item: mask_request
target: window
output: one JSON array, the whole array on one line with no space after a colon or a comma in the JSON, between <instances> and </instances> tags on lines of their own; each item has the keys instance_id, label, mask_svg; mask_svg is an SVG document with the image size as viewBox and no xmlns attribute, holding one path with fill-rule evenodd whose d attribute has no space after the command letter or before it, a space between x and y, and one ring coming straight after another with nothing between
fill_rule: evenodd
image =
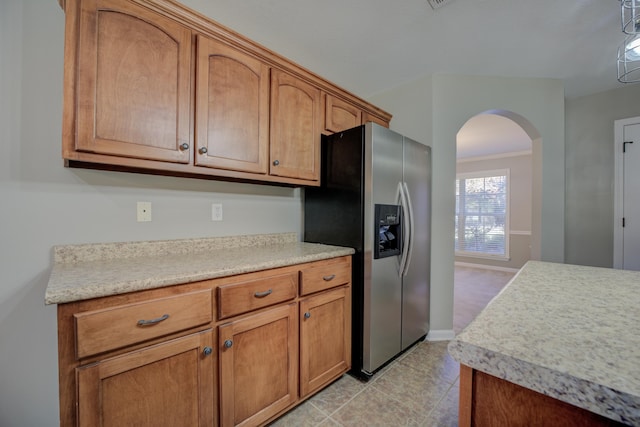
<instances>
[{"instance_id":1,"label":"window","mask_svg":"<svg viewBox=\"0 0 640 427\"><path fill-rule=\"evenodd\" d=\"M508 185L509 170L503 170L479 172L457 175L456 186L455 247L457 255L508 259Z\"/></svg>"}]
</instances>

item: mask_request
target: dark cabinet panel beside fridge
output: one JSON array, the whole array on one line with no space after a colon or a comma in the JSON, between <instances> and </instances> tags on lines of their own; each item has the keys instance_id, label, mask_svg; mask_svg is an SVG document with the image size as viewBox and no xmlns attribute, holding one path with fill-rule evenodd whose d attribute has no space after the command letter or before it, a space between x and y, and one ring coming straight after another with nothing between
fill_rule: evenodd
<instances>
[{"instance_id":1,"label":"dark cabinet panel beside fridge","mask_svg":"<svg viewBox=\"0 0 640 427\"><path fill-rule=\"evenodd\" d=\"M426 335L429 329L430 270L431 155L430 148L374 123L367 124L325 137L322 142L322 167L321 186L317 188L306 188L304 198L304 241L352 247L356 250L353 260L353 349L352 374L366 378Z\"/></svg>"}]
</instances>

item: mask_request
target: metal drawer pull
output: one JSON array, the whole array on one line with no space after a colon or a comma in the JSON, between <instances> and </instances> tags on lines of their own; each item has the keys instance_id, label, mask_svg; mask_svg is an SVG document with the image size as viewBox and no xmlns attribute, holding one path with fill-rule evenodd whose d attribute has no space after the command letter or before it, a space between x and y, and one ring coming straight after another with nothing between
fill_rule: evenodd
<instances>
[{"instance_id":1,"label":"metal drawer pull","mask_svg":"<svg viewBox=\"0 0 640 427\"><path fill-rule=\"evenodd\" d=\"M272 293L272 289L269 289L269 290L262 292L257 292L253 295L257 298L262 298L267 296L271 294Z\"/></svg>"},{"instance_id":2,"label":"metal drawer pull","mask_svg":"<svg viewBox=\"0 0 640 427\"><path fill-rule=\"evenodd\" d=\"M211 347L207 346L203 348L203 354L204 356L208 356L212 354L213 350Z\"/></svg>"},{"instance_id":3,"label":"metal drawer pull","mask_svg":"<svg viewBox=\"0 0 640 427\"><path fill-rule=\"evenodd\" d=\"M225 348L231 348L233 344L233 341L231 340L225 340L224 345Z\"/></svg>"},{"instance_id":4,"label":"metal drawer pull","mask_svg":"<svg viewBox=\"0 0 640 427\"><path fill-rule=\"evenodd\" d=\"M330 281L334 279L335 278L335 274L334 274L327 276L323 276L323 280L326 281Z\"/></svg>"},{"instance_id":5,"label":"metal drawer pull","mask_svg":"<svg viewBox=\"0 0 640 427\"><path fill-rule=\"evenodd\" d=\"M138 326L144 326L153 325L161 322L169 318L169 314L164 314L164 315L158 318L149 320L139 320L137 323Z\"/></svg>"},{"instance_id":6,"label":"metal drawer pull","mask_svg":"<svg viewBox=\"0 0 640 427\"><path fill-rule=\"evenodd\" d=\"M309 319L311 317L311 313L309 312L305 312L304 314L304 318L307 319Z\"/></svg>"}]
</instances>

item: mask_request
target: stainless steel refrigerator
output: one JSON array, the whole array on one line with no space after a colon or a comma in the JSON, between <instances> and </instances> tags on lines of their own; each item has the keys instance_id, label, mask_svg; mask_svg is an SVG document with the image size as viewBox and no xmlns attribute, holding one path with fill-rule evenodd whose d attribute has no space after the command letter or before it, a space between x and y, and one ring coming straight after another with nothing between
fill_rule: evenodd
<instances>
[{"instance_id":1,"label":"stainless steel refrigerator","mask_svg":"<svg viewBox=\"0 0 640 427\"><path fill-rule=\"evenodd\" d=\"M428 147L374 123L367 124L322 138L321 186L317 188L306 188L304 195L304 241L352 247L356 250L353 260L352 295L353 307L352 356L352 374L366 379L387 363L424 337L429 331L430 272L431 151Z\"/></svg>"}]
</instances>

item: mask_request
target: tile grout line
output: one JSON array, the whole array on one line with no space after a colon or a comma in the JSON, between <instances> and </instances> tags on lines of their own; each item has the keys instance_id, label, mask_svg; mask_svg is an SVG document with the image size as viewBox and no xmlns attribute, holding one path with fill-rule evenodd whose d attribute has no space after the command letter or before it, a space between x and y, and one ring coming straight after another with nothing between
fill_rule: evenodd
<instances>
[{"instance_id":1,"label":"tile grout line","mask_svg":"<svg viewBox=\"0 0 640 427\"><path fill-rule=\"evenodd\" d=\"M354 400L362 393L372 388L398 404L403 405L405 404L395 396L384 390L376 385L377 383L396 367L407 368L413 371L417 369L409 363L401 363L406 357L415 351L422 345L428 345L427 341L416 344L409 350L384 368L377 377L367 382L362 382L363 387L337 408L333 411L329 413L321 408L310 399L309 404L321 414L325 417L319 424L329 420L343 427L343 424L337 421L333 416ZM454 379L444 382L448 385L443 393L436 398L435 403L425 415L420 419L423 423L427 421L433 412L443 400L458 380L459 374ZM360 381L358 378L353 379Z\"/></svg>"},{"instance_id":2,"label":"tile grout line","mask_svg":"<svg viewBox=\"0 0 640 427\"><path fill-rule=\"evenodd\" d=\"M359 395L366 390L373 384L371 383L365 383L363 388L357 392L352 396L344 403L337 408L337 409L330 413L328 413L317 406L311 401L308 402L315 408L318 409L321 413L326 414L328 418L332 418L330 417L335 414L345 406L352 401Z\"/></svg>"},{"instance_id":3,"label":"tile grout line","mask_svg":"<svg viewBox=\"0 0 640 427\"><path fill-rule=\"evenodd\" d=\"M408 351L404 353L390 364L385 367L382 372L379 372L379 375L374 379L363 383L364 385L362 389L357 392L352 396L344 403L332 412L328 413L319 407L311 400L309 400L310 405L312 406L329 419L334 422L342 426L342 424L336 421L332 416L338 412L352 401L358 396L369 388L373 386L375 382L384 376L388 371L392 367L397 363L403 359L417 348L420 343L417 343ZM398 402L397 398L393 400ZM327 420L325 418L321 423ZM355 377L357 381L361 381ZM381 391L377 387L376 390ZM382 394L388 395L386 392Z\"/></svg>"},{"instance_id":4,"label":"tile grout line","mask_svg":"<svg viewBox=\"0 0 640 427\"><path fill-rule=\"evenodd\" d=\"M441 402L446 398L448 394L451 390L455 386L459 379L459 375L456 376L456 377L443 394L434 406L429 412L426 417L425 420L426 421L430 418L433 413L434 410L437 409Z\"/></svg>"}]
</instances>

